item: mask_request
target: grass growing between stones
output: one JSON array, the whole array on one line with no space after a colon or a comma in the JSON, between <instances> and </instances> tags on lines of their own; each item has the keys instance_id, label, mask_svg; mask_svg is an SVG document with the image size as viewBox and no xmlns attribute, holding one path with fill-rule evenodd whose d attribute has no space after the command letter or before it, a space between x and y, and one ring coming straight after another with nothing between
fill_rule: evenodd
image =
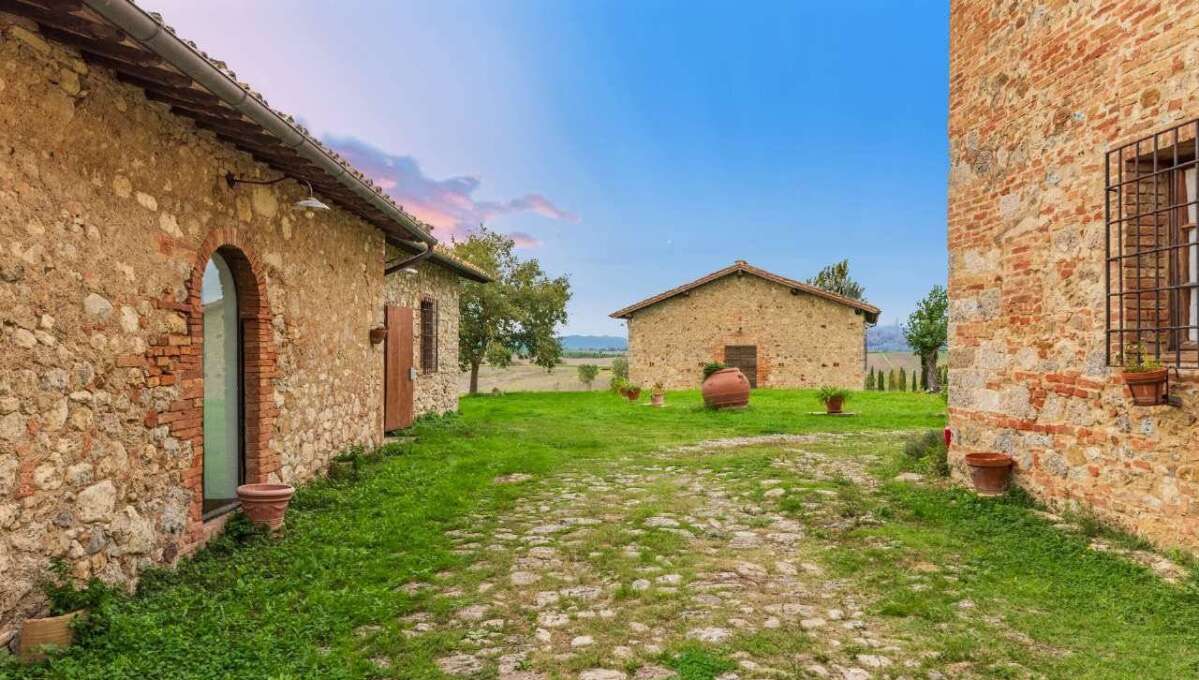
<instances>
[{"instance_id":1,"label":"grass growing between stones","mask_svg":"<svg viewBox=\"0 0 1199 680\"><path fill-rule=\"evenodd\" d=\"M887 480L913 463L902 455L901 431L938 428L944 421L939 398L901 393L855 394L856 418L814 417L812 392L759 391L746 411L717 413L694 408L698 394L670 393L666 410L634 406L606 393L524 394L464 399L461 416L418 423L415 442L365 467L357 482L322 482L301 489L289 514L287 536L279 541L231 535L174 572L149 575L140 594L102 612L108 630L40 667L0 666L0 676L39 678L499 678L505 680L821 677L1118 677L1193 677L1199 652L1199 602L1194 577L1169 585L1136 563L1089 548L1089 532L1055 528L1020 497L984 501L935 481L901 485Z\"/></svg>"}]
</instances>

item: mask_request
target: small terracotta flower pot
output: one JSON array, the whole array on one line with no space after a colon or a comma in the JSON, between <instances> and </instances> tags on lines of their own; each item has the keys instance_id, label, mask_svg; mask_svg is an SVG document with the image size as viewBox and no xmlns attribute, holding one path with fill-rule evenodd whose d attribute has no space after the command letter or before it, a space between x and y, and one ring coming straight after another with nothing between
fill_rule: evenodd
<instances>
[{"instance_id":1,"label":"small terracotta flower pot","mask_svg":"<svg viewBox=\"0 0 1199 680\"><path fill-rule=\"evenodd\" d=\"M243 511L249 520L256 524L264 525L273 531L282 527L286 511L295 490L292 486L283 484L259 483L242 485L237 488L237 493Z\"/></svg>"},{"instance_id":2,"label":"small terracotta flower pot","mask_svg":"<svg viewBox=\"0 0 1199 680\"><path fill-rule=\"evenodd\" d=\"M651 396L651 405L655 407L662 407L664 404L664 394L658 393L652 393Z\"/></svg>"},{"instance_id":3,"label":"small terracotta flower pot","mask_svg":"<svg viewBox=\"0 0 1199 680\"><path fill-rule=\"evenodd\" d=\"M1014 462L1010 455L1001 453L985 452L966 454L965 460L970 469L972 482L978 494L988 496L1001 495L1007 491L1010 481L1011 472Z\"/></svg>"},{"instance_id":4,"label":"small terracotta flower pot","mask_svg":"<svg viewBox=\"0 0 1199 680\"><path fill-rule=\"evenodd\" d=\"M726 368L713 373L702 382L701 390L705 405L712 408L742 407L747 405L750 397L750 386L748 380L738 368Z\"/></svg>"},{"instance_id":5,"label":"small terracotta flower pot","mask_svg":"<svg viewBox=\"0 0 1199 680\"><path fill-rule=\"evenodd\" d=\"M629 388L625 391L625 395L630 402L634 402L638 400L640 396L641 392L641 388Z\"/></svg>"},{"instance_id":6,"label":"small terracotta flower pot","mask_svg":"<svg viewBox=\"0 0 1199 680\"><path fill-rule=\"evenodd\" d=\"M828 399L825 403L827 414L839 414L842 412L843 402L844 398L839 396Z\"/></svg>"},{"instance_id":7,"label":"small terracotta flower pot","mask_svg":"<svg viewBox=\"0 0 1199 680\"><path fill-rule=\"evenodd\" d=\"M385 340L387 333L387 329L384 327L378 327L370 329L369 334L370 341L372 345L377 345L381 343Z\"/></svg>"},{"instance_id":8,"label":"small terracotta flower pot","mask_svg":"<svg viewBox=\"0 0 1199 680\"><path fill-rule=\"evenodd\" d=\"M1168 377L1168 369L1160 368L1155 370L1139 372L1122 372L1121 377L1130 389L1135 405L1149 406L1163 404L1165 396Z\"/></svg>"},{"instance_id":9,"label":"small terracotta flower pot","mask_svg":"<svg viewBox=\"0 0 1199 680\"><path fill-rule=\"evenodd\" d=\"M27 619L23 624L19 641L18 652L22 661L33 662L45 660L47 656L44 647L49 646L63 648L70 647L74 641L74 632L72 625L76 618L86 616L85 609L57 616Z\"/></svg>"}]
</instances>

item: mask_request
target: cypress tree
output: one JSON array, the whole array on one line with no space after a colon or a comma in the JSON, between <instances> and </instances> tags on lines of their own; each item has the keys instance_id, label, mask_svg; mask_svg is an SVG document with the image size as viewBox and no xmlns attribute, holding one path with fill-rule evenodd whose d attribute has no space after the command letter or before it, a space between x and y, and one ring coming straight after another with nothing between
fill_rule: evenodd
<instances>
[{"instance_id":1,"label":"cypress tree","mask_svg":"<svg viewBox=\"0 0 1199 680\"><path fill-rule=\"evenodd\" d=\"M913 372L911 378L912 378L911 383L911 391L915 392L919 391L918 382L918 377L916 372Z\"/></svg>"},{"instance_id":2,"label":"cypress tree","mask_svg":"<svg viewBox=\"0 0 1199 680\"><path fill-rule=\"evenodd\" d=\"M875 377L874 368L870 366L870 370L866 378L865 385L865 389L870 390L874 389L875 383Z\"/></svg>"},{"instance_id":3,"label":"cypress tree","mask_svg":"<svg viewBox=\"0 0 1199 680\"><path fill-rule=\"evenodd\" d=\"M876 391L885 391L886 387L884 380L885 380L883 370L878 370L876 377Z\"/></svg>"},{"instance_id":4,"label":"cypress tree","mask_svg":"<svg viewBox=\"0 0 1199 680\"><path fill-rule=\"evenodd\" d=\"M907 391L907 376L905 367L900 367L899 372L899 376L898 391Z\"/></svg>"},{"instance_id":5,"label":"cypress tree","mask_svg":"<svg viewBox=\"0 0 1199 680\"><path fill-rule=\"evenodd\" d=\"M895 369L892 368L888 373L887 384L887 391L895 391L897 388L897 375Z\"/></svg>"}]
</instances>

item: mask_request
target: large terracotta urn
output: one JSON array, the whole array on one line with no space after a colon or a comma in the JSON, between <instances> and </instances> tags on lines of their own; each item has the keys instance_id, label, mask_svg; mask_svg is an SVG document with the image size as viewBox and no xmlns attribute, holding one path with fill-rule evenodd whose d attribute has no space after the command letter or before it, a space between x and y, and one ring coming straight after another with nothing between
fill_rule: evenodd
<instances>
[{"instance_id":1,"label":"large terracotta urn","mask_svg":"<svg viewBox=\"0 0 1199 680\"><path fill-rule=\"evenodd\" d=\"M711 374L702 384L701 389L705 405L712 408L744 407L748 404L750 392L750 385L748 380L738 368L725 368Z\"/></svg>"},{"instance_id":2,"label":"large terracotta urn","mask_svg":"<svg viewBox=\"0 0 1199 680\"><path fill-rule=\"evenodd\" d=\"M295 491L294 487L284 484L259 483L239 486L236 491L243 511L251 522L265 526L273 531L280 529L283 524L286 510Z\"/></svg>"}]
</instances>

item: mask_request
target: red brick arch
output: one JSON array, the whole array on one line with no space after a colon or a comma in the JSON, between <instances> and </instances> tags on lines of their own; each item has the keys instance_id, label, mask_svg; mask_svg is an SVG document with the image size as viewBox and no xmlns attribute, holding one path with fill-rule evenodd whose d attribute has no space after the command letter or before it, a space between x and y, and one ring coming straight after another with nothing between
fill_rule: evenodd
<instances>
[{"instance_id":1,"label":"red brick arch","mask_svg":"<svg viewBox=\"0 0 1199 680\"><path fill-rule=\"evenodd\" d=\"M193 457L183 483L192 493L191 515L194 522L201 522L203 502L202 484L203 478L203 314L201 290L204 271L213 254L218 252L230 267L236 287L239 316L243 323L243 363L245 439L245 479L249 483L266 481L281 468L279 457L269 446L277 413L273 393L277 356L272 333L272 318L262 262L236 229L226 228L211 231L198 249L187 287L187 299L182 310L186 314L188 327L187 344L190 350L178 363L180 391L190 416L180 419L189 426L175 436L192 441Z\"/></svg>"}]
</instances>

